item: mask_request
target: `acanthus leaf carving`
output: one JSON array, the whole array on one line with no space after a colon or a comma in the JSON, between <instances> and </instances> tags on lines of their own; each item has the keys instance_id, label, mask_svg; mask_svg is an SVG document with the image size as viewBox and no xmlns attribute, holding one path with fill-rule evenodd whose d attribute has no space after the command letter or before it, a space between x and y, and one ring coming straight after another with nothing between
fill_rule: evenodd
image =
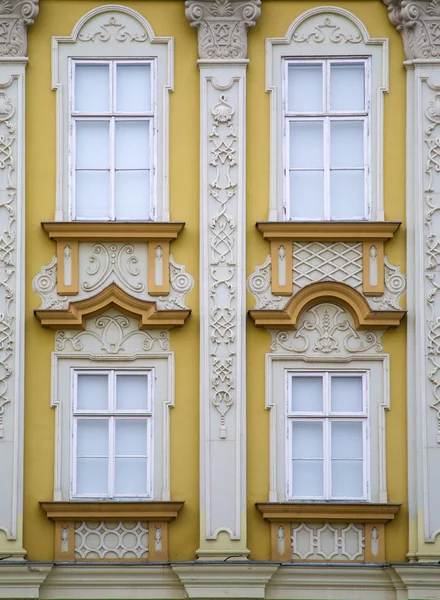
<instances>
[{"instance_id":1,"label":"acanthus leaf carving","mask_svg":"<svg viewBox=\"0 0 440 600\"><path fill-rule=\"evenodd\" d=\"M185 13L192 27L196 27L198 31L198 39L199 57L209 59L228 59L247 58L247 28L254 27L261 12L261 0L186 0L185 5Z\"/></svg>"},{"instance_id":2,"label":"acanthus leaf carving","mask_svg":"<svg viewBox=\"0 0 440 600\"><path fill-rule=\"evenodd\" d=\"M13 57L26 56L27 52L27 28L34 23L39 11L38 0L2 0L0 7L0 56L8 56Z\"/></svg>"}]
</instances>

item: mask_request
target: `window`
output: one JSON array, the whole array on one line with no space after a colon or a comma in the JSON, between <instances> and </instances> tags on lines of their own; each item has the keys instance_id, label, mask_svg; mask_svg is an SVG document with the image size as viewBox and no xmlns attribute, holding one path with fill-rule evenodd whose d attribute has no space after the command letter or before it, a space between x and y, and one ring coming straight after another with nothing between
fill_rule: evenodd
<instances>
[{"instance_id":1,"label":"window","mask_svg":"<svg viewBox=\"0 0 440 600\"><path fill-rule=\"evenodd\" d=\"M300 373L288 371L287 420L287 498L293 500L308 499L341 500L351 499L366 500L368 495L366 449L368 428L367 405L367 374L359 372L317 372Z\"/></svg>"},{"instance_id":2,"label":"window","mask_svg":"<svg viewBox=\"0 0 440 600\"><path fill-rule=\"evenodd\" d=\"M73 483L72 496L76 498L80 497L113 499L120 498L136 498L153 499L152 485L152 383L153 379L151 371L81 370L73 370Z\"/></svg>"},{"instance_id":3,"label":"window","mask_svg":"<svg viewBox=\"0 0 440 600\"><path fill-rule=\"evenodd\" d=\"M152 78L153 63L144 61L74 61L72 65L71 130L72 155L71 210L74 219L125 220L146 220L152 218L154 183L152 160L154 153L154 106Z\"/></svg>"},{"instance_id":4,"label":"window","mask_svg":"<svg viewBox=\"0 0 440 600\"><path fill-rule=\"evenodd\" d=\"M365 219L370 218L370 208L368 182L370 169L368 164L369 150L369 63L365 60L343 60L286 61L285 112L286 159L286 196L285 213L287 218L299 220Z\"/></svg>"}]
</instances>

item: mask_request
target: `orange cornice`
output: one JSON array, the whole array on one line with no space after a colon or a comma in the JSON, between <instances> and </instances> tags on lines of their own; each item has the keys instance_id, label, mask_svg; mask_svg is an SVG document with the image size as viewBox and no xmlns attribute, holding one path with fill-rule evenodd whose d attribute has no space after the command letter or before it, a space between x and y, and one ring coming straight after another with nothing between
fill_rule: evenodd
<instances>
[{"instance_id":1,"label":"orange cornice","mask_svg":"<svg viewBox=\"0 0 440 600\"><path fill-rule=\"evenodd\" d=\"M182 326L191 313L190 309L158 310L155 302L146 301L134 298L121 289L117 284L113 283L98 294L90 298L70 303L66 310L36 310L35 313L42 325L54 329L83 329L87 318L99 314L113 307L125 314L139 319L140 323L139 329L171 329L176 326Z\"/></svg>"},{"instance_id":2,"label":"orange cornice","mask_svg":"<svg viewBox=\"0 0 440 600\"><path fill-rule=\"evenodd\" d=\"M181 222L103 222L81 221L63 222L42 222L42 226L50 238L56 240L67 240L96 242L97 241L145 241L154 240L171 241L177 238L184 227L185 223Z\"/></svg>"},{"instance_id":3,"label":"orange cornice","mask_svg":"<svg viewBox=\"0 0 440 600\"><path fill-rule=\"evenodd\" d=\"M299 522L341 522L384 523L388 521L393 520L395 515L399 511L401 504L355 503L257 503L256 506L264 518L270 521Z\"/></svg>"},{"instance_id":4,"label":"orange cornice","mask_svg":"<svg viewBox=\"0 0 440 600\"><path fill-rule=\"evenodd\" d=\"M321 222L302 222L287 221L283 222L258 222L256 225L263 238L271 241L282 240L308 242L316 241L321 242L358 242L376 240L380 240L385 241L391 239L401 224L400 222Z\"/></svg>"},{"instance_id":5,"label":"orange cornice","mask_svg":"<svg viewBox=\"0 0 440 600\"><path fill-rule=\"evenodd\" d=\"M333 302L346 308L352 315L357 329L386 329L393 326L398 326L407 312L403 310L385 311L373 311L363 296L355 289L345 284L337 282L318 282L305 287L292 297L284 309L276 310L266 310L254 309L249 311L249 315L256 325L270 329L296 329L300 315L311 306L327 302Z\"/></svg>"},{"instance_id":6,"label":"orange cornice","mask_svg":"<svg viewBox=\"0 0 440 600\"><path fill-rule=\"evenodd\" d=\"M183 501L171 501L167 502L40 502L41 509L46 513L47 517L53 520L60 520L65 521L119 519L125 519L169 521L176 518L184 503Z\"/></svg>"}]
</instances>

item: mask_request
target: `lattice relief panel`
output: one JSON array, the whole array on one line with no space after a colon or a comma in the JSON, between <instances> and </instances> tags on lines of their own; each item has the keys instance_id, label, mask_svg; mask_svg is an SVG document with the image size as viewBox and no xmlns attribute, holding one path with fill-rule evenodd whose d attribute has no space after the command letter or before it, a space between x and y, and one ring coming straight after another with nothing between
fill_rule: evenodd
<instances>
[{"instance_id":1,"label":"lattice relief panel","mask_svg":"<svg viewBox=\"0 0 440 600\"><path fill-rule=\"evenodd\" d=\"M74 538L75 560L112 559L148 559L148 531L149 523L140 521L136 522L123 521L119 522L75 522Z\"/></svg>"},{"instance_id":2,"label":"lattice relief panel","mask_svg":"<svg viewBox=\"0 0 440 600\"><path fill-rule=\"evenodd\" d=\"M309 243L293 243L293 278L295 291L315 282L324 281L338 281L357 289L362 287L363 277L363 248L361 243L346 243L340 242L328 244L317 242Z\"/></svg>"},{"instance_id":3,"label":"lattice relief panel","mask_svg":"<svg viewBox=\"0 0 440 600\"><path fill-rule=\"evenodd\" d=\"M292 523L291 533L292 560L323 561L363 561L365 549L365 533L363 524L345 523L312 523Z\"/></svg>"}]
</instances>

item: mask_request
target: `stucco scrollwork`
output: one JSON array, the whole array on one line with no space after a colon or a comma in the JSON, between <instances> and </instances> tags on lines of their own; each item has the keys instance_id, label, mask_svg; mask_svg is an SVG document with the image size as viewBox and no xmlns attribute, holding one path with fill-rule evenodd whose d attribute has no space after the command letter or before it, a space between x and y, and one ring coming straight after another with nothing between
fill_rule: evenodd
<instances>
[{"instance_id":1,"label":"stucco scrollwork","mask_svg":"<svg viewBox=\"0 0 440 600\"><path fill-rule=\"evenodd\" d=\"M116 16L110 16L107 23L100 24L98 30L90 32L81 32L78 36L78 40L85 42L93 42L97 41L104 42L108 42L113 37L119 42L142 42L147 41L148 37L146 32L136 33L128 31L126 25L118 21Z\"/></svg>"},{"instance_id":2,"label":"stucco scrollwork","mask_svg":"<svg viewBox=\"0 0 440 600\"><path fill-rule=\"evenodd\" d=\"M248 279L247 284L249 291L253 294L256 299L256 309L278 309L282 307L284 298L280 296L274 296L271 291L271 280L272 276L271 271L271 256L269 255L264 264L257 267L254 273L252 273Z\"/></svg>"},{"instance_id":3,"label":"stucco scrollwork","mask_svg":"<svg viewBox=\"0 0 440 600\"><path fill-rule=\"evenodd\" d=\"M254 27L261 12L261 0L186 0L185 5L186 16L192 27L196 27L198 31L198 37L199 57L209 59L228 59L247 58L247 28Z\"/></svg>"},{"instance_id":4,"label":"stucco scrollwork","mask_svg":"<svg viewBox=\"0 0 440 600\"><path fill-rule=\"evenodd\" d=\"M301 354L307 353L311 355L346 355L367 352L381 352L383 348L381 341L381 331L356 331L353 319L349 313L343 308L334 304L324 303L311 308L302 315L296 331L271 331L272 337L271 352L291 352Z\"/></svg>"},{"instance_id":5,"label":"stucco scrollwork","mask_svg":"<svg viewBox=\"0 0 440 600\"><path fill-rule=\"evenodd\" d=\"M341 43L348 44L357 44L363 41L362 35L356 30L352 24L349 31L345 26L347 21L346 19L340 19L336 22L332 17L326 16L322 21L311 23L311 29L305 25L294 33L293 40L298 43L306 43L313 42L319 44L326 42L337 44Z\"/></svg>"},{"instance_id":6,"label":"stucco scrollwork","mask_svg":"<svg viewBox=\"0 0 440 600\"><path fill-rule=\"evenodd\" d=\"M27 28L34 23L39 11L38 0L2 0L0 4L0 56L8 56L13 57L26 56L27 52Z\"/></svg>"},{"instance_id":7,"label":"stucco scrollwork","mask_svg":"<svg viewBox=\"0 0 440 600\"><path fill-rule=\"evenodd\" d=\"M82 282L81 286L84 291L89 292L95 291L114 275L119 279L123 286L132 292L139 293L145 291L145 284L137 280L141 270L136 266L139 261L136 255L134 246L131 244L114 244L108 245L101 243L97 243L93 245L92 252L88 259L89 265L86 270L89 280Z\"/></svg>"},{"instance_id":8,"label":"stucco scrollwork","mask_svg":"<svg viewBox=\"0 0 440 600\"><path fill-rule=\"evenodd\" d=\"M186 295L191 291L194 285L194 279L186 270L184 265L181 265L175 262L173 255L170 255L170 292L168 296L162 296L157 298L157 305L160 310L179 309L187 309L188 307L185 302Z\"/></svg>"},{"instance_id":9,"label":"stucco scrollwork","mask_svg":"<svg viewBox=\"0 0 440 600\"><path fill-rule=\"evenodd\" d=\"M389 17L391 22L401 34L403 38L406 57L410 60L415 59L440 58L440 0L382 0L388 7Z\"/></svg>"},{"instance_id":10,"label":"stucco scrollwork","mask_svg":"<svg viewBox=\"0 0 440 600\"><path fill-rule=\"evenodd\" d=\"M345 524L333 523L314 524L310 523L296 523L292 525L291 545L292 549L292 558L298 560L321 560L334 561L343 560L354 561L364 557L365 547L365 533L364 526L360 524L350 523Z\"/></svg>"},{"instance_id":11,"label":"stucco scrollwork","mask_svg":"<svg viewBox=\"0 0 440 600\"><path fill-rule=\"evenodd\" d=\"M51 262L47 265L42 267L40 273L35 276L32 283L34 291L40 296L42 303L40 308L43 309L63 310L67 308L68 302L68 298L65 296L59 296L57 293L57 258L54 256Z\"/></svg>"}]
</instances>

